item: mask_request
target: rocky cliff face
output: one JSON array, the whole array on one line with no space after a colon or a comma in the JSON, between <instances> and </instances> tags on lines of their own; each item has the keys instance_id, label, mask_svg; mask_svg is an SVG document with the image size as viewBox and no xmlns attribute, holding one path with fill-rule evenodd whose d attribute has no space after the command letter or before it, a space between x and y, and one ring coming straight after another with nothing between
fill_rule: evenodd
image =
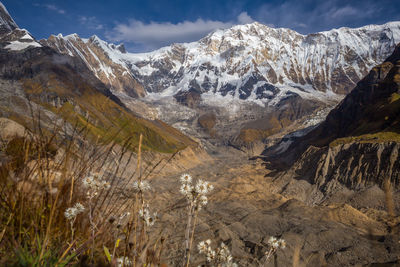
<instances>
[{"instance_id":1,"label":"rocky cliff face","mask_svg":"<svg viewBox=\"0 0 400 267\"><path fill-rule=\"evenodd\" d=\"M292 143L287 150L276 157L281 162L286 162L289 166L293 164L289 171L296 179L305 180L314 185L325 194L333 194L337 187L344 186L350 189L360 189L376 184L382 187L385 182L390 182L393 186L398 187L400 182L400 166L398 156L399 152L400 132L400 45L398 45L392 55L383 63L373 68L367 76L357 84L355 88L335 109L330 112L325 121L305 135L299 138L291 140ZM274 154L270 151L264 151L271 159ZM280 153L275 147L275 156Z\"/></svg>"},{"instance_id":2,"label":"rocky cliff face","mask_svg":"<svg viewBox=\"0 0 400 267\"><path fill-rule=\"evenodd\" d=\"M296 163L294 167L299 179L305 179L325 192L332 192L338 183L342 184L351 189L356 189L365 188L377 184L383 188L386 178L392 178L393 185L397 187L400 182L399 143L395 142L369 143L352 142L352 143L338 145L333 147L326 147L322 148L310 147L307 150Z\"/></svg>"},{"instance_id":3,"label":"rocky cliff face","mask_svg":"<svg viewBox=\"0 0 400 267\"><path fill-rule=\"evenodd\" d=\"M125 49L123 45L116 46L105 42L94 36L89 39L85 39L81 38L76 34L69 35L65 37L60 34L56 36L52 35L46 40L41 40L40 43L51 47L60 53L65 54L81 59L97 78L110 88L114 93L118 94L122 93L134 97L140 97L146 95L143 87L132 75L126 64L120 64L117 59L113 58L114 53L122 54L126 53Z\"/></svg>"},{"instance_id":4,"label":"rocky cliff face","mask_svg":"<svg viewBox=\"0 0 400 267\"><path fill-rule=\"evenodd\" d=\"M9 14L7 10L3 4L1 2L0 4L0 34L2 34L10 32L13 30L18 28L17 24L15 22Z\"/></svg>"}]
</instances>

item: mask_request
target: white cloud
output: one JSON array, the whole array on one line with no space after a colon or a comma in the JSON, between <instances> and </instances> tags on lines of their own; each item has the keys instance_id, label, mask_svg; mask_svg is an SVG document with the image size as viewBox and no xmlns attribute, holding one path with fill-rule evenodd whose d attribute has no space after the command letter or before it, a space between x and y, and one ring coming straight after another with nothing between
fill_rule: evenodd
<instances>
[{"instance_id":1,"label":"white cloud","mask_svg":"<svg viewBox=\"0 0 400 267\"><path fill-rule=\"evenodd\" d=\"M307 28L307 25L304 23L300 23L296 22L298 23L294 23L295 26L301 28Z\"/></svg>"},{"instance_id":2,"label":"white cloud","mask_svg":"<svg viewBox=\"0 0 400 267\"><path fill-rule=\"evenodd\" d=\"M106 34L107 38L113 41L119 41L129 42L142 45L148 49L153 49L173 43L182 42L188 42L197 40L216 29L223 29L231 27L236 24L241 24L250 23L254 21L246 12L241 12L235 21L224 22L215 20L208 20L198 19L194 21L184 21L175 24L170 22L154 22L146 23L136 20L131 20L126 24L118 24L110 31Z\"/></svg>"},{"instance_id":3,"label":"white cloud","mask_svg":"<svg viewBox=\"0 0 400 267\"><path fill-rule=\"evenodd\" d=\"M331 16L333 18L339 18L348 16L352 16L360 14L360 11L354 8L349 6L344 6L346 7L339 8L332 13Z\"/></svg>"},{"instance_id":4,"label":"white cloud","mask_svg":"<svg viewBox=\"0 0 400 267\"><path fill-rule=\"evenodd\" d=\"M61 9L56 6L52 4L44 4L46 5L42 5L49 10L54 11L60 14L64 14L66 13L65 10Z\"/></svg>"},{"instance_id":5,"label":"white cloud","mask_svg":"<svg viewBox=\"0 0 400 267\"><path fill-rule=\"evenodd\" d=\"M104 25L100 24L100 23L97 18L93 16L89 17L85 16L80 16L78 19L79 23L85 26L89 29L96 30L102 30L104 27Z\"/></svg>"},{"instance_id":6,"label":"white cloud","mask_svg":"<svg viewBox=\"0 0 400 267\"><path fill-rule=\"evenodd\" d=\"M246 24L254 22L254 20L249 16L247 12L242 12L242 14L241 12L237 18L238 23L239 21L239 24Z\"/></svg>"}]
</instances>

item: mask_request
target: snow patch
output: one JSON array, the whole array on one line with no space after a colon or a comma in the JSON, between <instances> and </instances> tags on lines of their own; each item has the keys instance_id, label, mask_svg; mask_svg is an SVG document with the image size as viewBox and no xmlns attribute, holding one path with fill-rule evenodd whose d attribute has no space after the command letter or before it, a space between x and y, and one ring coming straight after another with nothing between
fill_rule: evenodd
<instances>
[{"instance_id":1,"label":"snow patch","mask_svg":"<svg viewBox=\"0 0 400 267\"><path fill-rule=\"evenodd\" d=\"M28 42L13 41L4 48L15 51L23 50L29 47L43 47L40 44L34 41L35 42Z\"/></svg>"}]
</instances>

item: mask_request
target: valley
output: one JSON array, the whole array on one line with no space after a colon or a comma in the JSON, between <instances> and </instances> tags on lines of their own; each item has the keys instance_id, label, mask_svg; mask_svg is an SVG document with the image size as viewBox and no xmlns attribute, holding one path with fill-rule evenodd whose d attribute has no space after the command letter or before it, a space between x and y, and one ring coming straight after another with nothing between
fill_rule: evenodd
<instances>
[{"instance_id":1,"label":"valley","mask_svg":"<svg viewBox=\"0 0 400 267\"><path fill-rule=\"evenodd\" d=\"M129 53L123 44L108 43L95 35L86 39L76 34L51 36L38 41L28 30L19 28L4 5L0 4L0 265L9 266L334 266L398 266L400 262L400 159L400 21L353 28L344 27L305 35L290 29L272 27L255 22L215 30L197 41L188 43L175 43L147 53ZM209 239L213 247L225 244L231 257L205 256L200 244Z\"/></svg>"}]
</instances>

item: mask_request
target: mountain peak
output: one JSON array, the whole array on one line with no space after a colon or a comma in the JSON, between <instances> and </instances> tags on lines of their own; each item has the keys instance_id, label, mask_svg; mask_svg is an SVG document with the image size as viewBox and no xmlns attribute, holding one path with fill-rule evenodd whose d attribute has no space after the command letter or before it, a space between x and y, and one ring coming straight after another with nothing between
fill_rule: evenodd
<instances>
[{"instance_id":1,"label":"mountain peak","mask_svg":"<svg viewBox=\"0 0 400 267\"><path fill-rule=\"evenodd\" d=\"M89 39L89 41L94 42L101 42L102 41L98 36L94 34L95 35L92 35Z\"/></svg>"},{"instance_id":2,"label":"mountain peak","mask_svg":"<svg viewBox=\"0 0 400 267\"><path fill-rule=\"evenodd\" d=\"M0 1L0 34L7 33L14 30L15 29L19 28L18 26L12 18L3 4Z\"/></svg>"}]
</instances>

